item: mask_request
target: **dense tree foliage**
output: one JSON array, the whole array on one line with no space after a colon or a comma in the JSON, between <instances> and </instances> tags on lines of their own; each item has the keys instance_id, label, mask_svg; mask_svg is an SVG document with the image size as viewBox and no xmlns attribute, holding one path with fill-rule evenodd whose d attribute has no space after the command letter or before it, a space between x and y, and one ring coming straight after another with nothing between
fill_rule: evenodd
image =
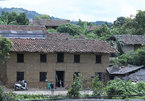
<instances>
[{"instance_id":1,"label":"dense tree foliage","mask_svg":"<svg viewBox=\"0 0 145 101\"><path fill-rule=\"evenodd\" d=\"M0 62L3 63L4 63L6 59L7 59L9 55L9 51L11 50L12 46L12 44L10 40L5 38L0 37Z\"/></svg>"},{"instance_id":2,"label":"dense tree foliage","mask_svg":"<svg viewBox=\"0 0 145 101\"><path fill-rule=\"evenodd\" d=\"M81 27L77 25L71 24L65 23L67 24L63 24L59 26L57 30L58 30L58 32L64 33L68 33L73 36L75 35L79 35L83 33L83 31Z\"/></svg>"},{"instance_id":3,"label":"dense tree foliage","mask_svg":"<svg viewBox=\"0 0 145 101\"><path fill-rule=\"evenodd\" d=\"M117 18L117 19L112 26L110 30L112 33L113 34L127 34L140 35L144 35L145 33L145 28L144 30L145 24L145 18L144 20L145 16L145 11L143 11L139 10L137 14L133 17L125 18L126 17L121 17Z\"/></svg>"},{"instance_id":4,"label":"dense tree foliage","mask_svg":"<svg viewBox=\"0 0 145 101\"><path fill-rule=\"evenodd\" d=\"M103 82L99 80L98 76L96 76L92 81L92 86L93 94L96 96L102 96L103 92Z\"/></svg>"},{"instance_id":5,"label":"dense tree foliage","mask_svg":"<svg viewBox=\"0 0 145 101\"><path fill-rule=\"evenodd\" d=\"M137 82L136 84L132 84L132 83L131 81L125 82L126 81L119 79L115 79L117 80L112 80L108 82L107 83L106 87L104 89L106 93L109 97L110 98L114 98L112 97L117 98L118 95L118 98L122 99L130 97L127 95L134 95L141 94L145 94L145 83L143 82Z\"/></svg>"},{"instance_id":6,"label":"dense tree foliage","mask_svg":"<svg viewBox=\"0 0 145 101\"><path fill-rule=\"evenodd\" d=\"M28 25L29 23L29 21L26 16L25 13L22 13L18 14L15 12L10 13L6 12L3 11L0 17L0 24L11 25Z\"/></svg>"},{"instance_id":7,"label":"dense tree foliage","mask_svg":"<svg viewBox=\"0 0 145 101\"><path fill-rule=\"evenodd\" d=\"M43 14L39 16L35 16L35 19L51 19L51 17L50 16L46 14Z\"/></svg>"},{"instance_id":8,"label":"dense tree foliage","mask_svg":"<svg viewBox=\"0 0 145 101\"><path fill-rule=\"evenodd\" d=\"M113 65L114 64L117 64L121 66L129 64L134 65L145 65L145 47L144 47L140 49L139 49L134 52L133 51L126 54L123 54L116 59L112 60Z\"/></svg>"}]
</instances>

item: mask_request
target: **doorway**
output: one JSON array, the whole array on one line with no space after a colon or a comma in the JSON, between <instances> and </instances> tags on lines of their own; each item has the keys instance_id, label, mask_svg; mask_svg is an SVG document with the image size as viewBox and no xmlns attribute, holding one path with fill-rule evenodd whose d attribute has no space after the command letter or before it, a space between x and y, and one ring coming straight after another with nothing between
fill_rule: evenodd
<instances>
[{"instance_id":1,"label":"doorway","mask_svg":"<svg viewBox=\"0 0 145 101\"><path fill-rule=\"evenodd\" d=\"M56 71L56 87L64 87L64 71Z\"/></svg>"}]
</instances>

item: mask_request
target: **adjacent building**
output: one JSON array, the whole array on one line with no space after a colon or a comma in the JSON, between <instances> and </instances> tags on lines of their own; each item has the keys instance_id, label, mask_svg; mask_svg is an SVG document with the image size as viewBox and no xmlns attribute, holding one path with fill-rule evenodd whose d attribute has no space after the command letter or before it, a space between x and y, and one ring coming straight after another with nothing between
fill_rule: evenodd
<instances>
[{"instance_id":1,"label":"adjacent building","mask_svg":"<svg viewBox=\"0 0 145 101\"><path fill-rule=\"evenodd\" d=\"M28 82L28 86L31 87L45 87L46 85L46 81L55 83L58 88L61 81L62 87L68 86L73 80L74 78L74 74L76 74L80 73L84 76L88 78L94 77L94 76L98 74L100 79L106 80L106 69L109 65L109 54L112 53L116 52L116 50L110 46L107 42L103 41L98 41L83 39L72 39L72 37L67 34L59 33L52 34L47 32L47 30L45 27L37 26L26 26L20 25L22 26L8 25L0 25L0 34L1 36L9 38L13 43L14 44L12 49L10 52L10 58L8 59L7 60L5 64L1 64L0 67L0 80L4 82L8 87L13 87L15 81L23 80L24 79Z\"/></svg>"},{"instance_id":2,"label":"adjacent building","mask_svg":"<svg viewBox=\"0 0 145 101\"><path fill-rule=\"evenodd\" d=\"M140 82L141 81L145 82L145 73L144 75L145 70L144 66L133 66L135 65L122 66L122 67L115 65L116 66L108 67L107 70L108 71L110 80L113 80L119 78L126 81L130 80L134 82L138 82L139 81Z\"/></svg>"},{"instance_id":3,"label":"adjacent building","mask_svg":"<svg viewBox=\"0 0 145 101\"><path fill-rule=\"evenodd\" d=\"M118 48L116 42L119 41L121 44L122 49L124 53L128 53L130 51L134 51L138 49L139 48L140 48L145 45L145 35L115 35L111 37L107 40L112 40L116 43L113 44L116 45L114 47Z\"/></svg>"},{"instance_id":4,"label":"adjacent building","mask_svg":"<svg viewBox=\"0 0 145 101\"><path fill-rule=\"evenodd\" d=\"M70 20L58 20L44 19L31 19L33 20L29 22L35 26L43 26L47 28L47 29L54 28L52 29L57 29L58 26L62 24L69 23L70 23Z\"/></svg>"}]
</instances>

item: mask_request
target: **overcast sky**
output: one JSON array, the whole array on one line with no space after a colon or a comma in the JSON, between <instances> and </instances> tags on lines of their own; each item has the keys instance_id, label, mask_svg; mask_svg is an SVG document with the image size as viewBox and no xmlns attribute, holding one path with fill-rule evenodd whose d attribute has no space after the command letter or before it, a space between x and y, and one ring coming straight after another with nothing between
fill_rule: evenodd
<instances>
[{"instance_id":1,"label":"overcast sky","mask_svg":"<svg viewBox=\"0 0 145 101\"><path fill-rule=\"evenodd\" d=\"M14 7L23 8L28 10L32 10L37 12L41 14L47 14L51 16L67 19L73 20L77 20L80 19L84 21L96 21L100 20L107 21L114 21L117 17L122 16L128 17L132 14L133 15L135 15L137 10L145 10L145 0L0 0L0 7L7 7L9 8Z\"/></svg>"}]
</instances>

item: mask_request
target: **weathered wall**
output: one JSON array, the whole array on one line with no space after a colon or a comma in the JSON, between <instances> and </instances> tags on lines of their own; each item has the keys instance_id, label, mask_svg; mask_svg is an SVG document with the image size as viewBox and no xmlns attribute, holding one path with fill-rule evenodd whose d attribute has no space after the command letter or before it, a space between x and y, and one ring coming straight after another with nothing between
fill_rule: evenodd
<instances>
[{"instance_id":1,"label":"weathered wall","mask_svg":"<svg viewBox=\"0 0 145 101\"><path fill-rule=\"evenodd\" d=\"M69 85L69 83L73 80L73 76L74 72L79 72L83 75L87 77L90 77L95 75L95 72L106 72L106 68L108 67L109 63L109 54L102 54L102 63L100 64L96 64L95 57L96 58L95 54L91 53L86 53L80 54L80 63L74 63L74 54L65 53L64 56L64 63L57 63L57 54L55 53L48 53L47 56L47 62L45 63L40 63L40 53L24 53L24 63L17 63L17 54L12 52L10 57L11 57L7 62L7 75L8 79L7 83L10 84L14 84L14 83L16 80L16 72L21 71L19 72L24 72L24 79L28 82L28 86L33 86L33 87L45 85L45 83L39 81L39 72L47 72L47 77L49 82L55 82L55 75L56 71L65 71L65 85Z\"/></svg>"},{"instance_id":2,"label":"weathered wall","mask_svg":"<svg viewBox=\"0 0 145 101\"><path fill-rule=\"evenodd\" d=\"M130 51L134 51L134 46L132 45L126 45L122 47L122 49L124 53L128 53Z\"/></svg>"},{"instance_id":3,"label":"weathered wall","mask_svg":"<svg viewBox=\"0 0 145 101\"><path fill-rule=\"evenodd\" d=\"M0 82L1 80L4 84L7 80L6 71L6 65L7 64L3 63L4 64L0 63Z\"/></svg>"}]
</instances>

